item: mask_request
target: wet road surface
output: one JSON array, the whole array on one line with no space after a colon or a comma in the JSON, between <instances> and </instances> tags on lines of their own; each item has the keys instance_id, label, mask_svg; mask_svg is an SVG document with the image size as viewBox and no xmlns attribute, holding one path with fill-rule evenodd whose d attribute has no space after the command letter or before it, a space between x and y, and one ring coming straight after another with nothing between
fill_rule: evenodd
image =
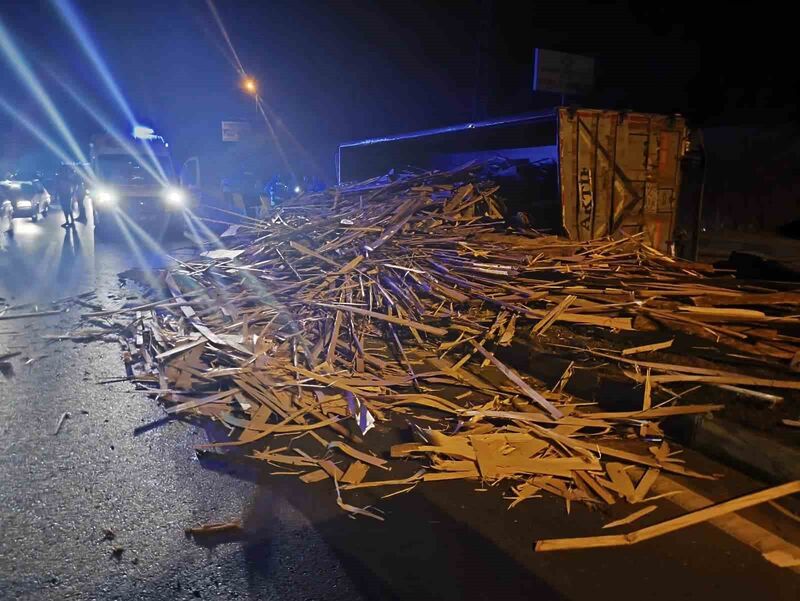
<instances>
[{"instance_id":1,"label":"wet road surface","mask_svg":"<svg viewBox=\"0 0 800 601\"><path fill-rule=\"evenodd\" d=\"M385 500L365 493L351 500L360 505L374 503L385 512L386 522L350 518L338 509L329 488L304 485L294 477L270 476L253 464L198 460L193 446L208 440L202 427L165 419L160 407L126 381L99 385L98 381L125 376L118 345L108 342L53 342L43 336L64 333L78 324L79 310L47 317L0 322L0 355L13 352L14 375L0 376L0 599L117 599L121 600L234 599L262 600L349 599L664 599L800 599L800 580L795 573L769 565L754 551L707 524L627 548L534 555L531 544L538 538L595 534L610 517L577 505L568 516L562 501L550 498L533 499L509 511L499 491L473 492L478 483L437 483ZM117 306L128 294L116 274L132 267L162 264L165 258L152 250L132 250L124 240L95 243L91 226L79 223L73 232L61 229L62 215L53 213L41 223L16 222L16 235L0 251L0 301L13 305L33 303L43 310L49 301L94 289L103 306ZM722 499L764 486L694 455L692 467L727 475L722 481L703 484L707 493ZM186 526L241 518L246 535L202 546L183 535ZM682 511L665 503L655 516L669 517ZM168 244L169 254L180 256L184 243ZM65 411L71 413L56 435L57 423ZM752 511L743 515L763 521L765 517Z\"/></svg>"}]
</instances>

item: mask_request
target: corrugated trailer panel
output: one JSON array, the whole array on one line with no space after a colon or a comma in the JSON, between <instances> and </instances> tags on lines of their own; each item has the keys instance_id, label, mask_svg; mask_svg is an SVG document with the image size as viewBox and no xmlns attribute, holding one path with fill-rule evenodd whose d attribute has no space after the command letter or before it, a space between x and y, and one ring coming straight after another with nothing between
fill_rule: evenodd
<instances>
[{"instance_id":1,"label":"corrugated trailer panel","mask_svg":"<svg viewBox=\"0 0 800 601\"><path fill-rule=\"evenodd\" d=\"M631 234L644 232L649 243L662 250L667 251L674 231L680 182L680 164L687 132L684 119L677 117L585 109L573 110L562 107L559 111L559 170L564 229L571 238L583 240L614 234Z\"/></svg>"}]
</instances>

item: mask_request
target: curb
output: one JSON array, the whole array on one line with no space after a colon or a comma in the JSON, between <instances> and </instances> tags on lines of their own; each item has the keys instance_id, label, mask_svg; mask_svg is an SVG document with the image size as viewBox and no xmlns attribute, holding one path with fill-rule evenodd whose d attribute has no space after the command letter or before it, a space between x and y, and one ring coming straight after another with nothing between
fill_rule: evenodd
<instances>
[{"instance_id":1,"label":"curb","mask_svg":"<svg viewBox=\"0 0 800 601\"><path fill-rule=\"evenodd\" d=\"M758 432L722 418L695 416L690 418L677 419L669 425L669 434L679 442L710 457L769 483L780 483L800 479L800 449L777 441L768 435Z\"/></svg>"}]
</instances>

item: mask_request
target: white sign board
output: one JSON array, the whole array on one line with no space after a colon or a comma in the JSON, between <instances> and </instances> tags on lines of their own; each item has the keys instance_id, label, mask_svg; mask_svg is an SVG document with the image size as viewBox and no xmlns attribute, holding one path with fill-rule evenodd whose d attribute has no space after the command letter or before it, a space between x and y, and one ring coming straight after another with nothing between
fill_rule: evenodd
<instances>
[{"instance_id":1,"label":"white sign board","mask_svg":"<svg viewBox=\"0 0 800 601\"><path fill-rule=\"evenodd\" d=\"M569 95L586 93L593 87L594 79L594 58L537 48L534 55L534 65L533 90Z\"/></svg>"},{"instance_id":2,"label":"white sign board","mask_svg":"<svg viewBox=\"0 0 800 601\"><path fill-rule=\"evenodd\" d=\"M222 142L238 142L243 140L246 135L250 130L250 123L241 121L221 121L222 133Z\"/></svg>"}]
</instances>

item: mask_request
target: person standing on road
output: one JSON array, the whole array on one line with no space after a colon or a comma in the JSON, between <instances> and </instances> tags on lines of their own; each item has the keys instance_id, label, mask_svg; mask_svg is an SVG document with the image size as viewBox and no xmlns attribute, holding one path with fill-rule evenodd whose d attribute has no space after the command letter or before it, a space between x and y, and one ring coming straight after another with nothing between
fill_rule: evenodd
<instances>
[{"instance_id":1,"label":"person standing on road","mask_svg":"<svg viewBox=\"0 0 800 601\"><path fill-rule=\"evenodd\" d=\"M79 214L77 220L82 223L87 223L87 217L85 205L85 201L86 189L84 181L81 177L76 175L76 180L73 187L73 196L77 202Z\"/></svg>"},{"instance_id":2,"label":"person standing on road","mask_svg":"<svg viewBox=\"0 0 800 601\"><path fill-rule=\"evenodd\" d=\"M74 221L72 213L72 208L74 184L70 173L66 168L58 174L55 187L58 199L65 217L65 223L61 226L67 228L74 227Z\"/></svg>"}]
</instances>

